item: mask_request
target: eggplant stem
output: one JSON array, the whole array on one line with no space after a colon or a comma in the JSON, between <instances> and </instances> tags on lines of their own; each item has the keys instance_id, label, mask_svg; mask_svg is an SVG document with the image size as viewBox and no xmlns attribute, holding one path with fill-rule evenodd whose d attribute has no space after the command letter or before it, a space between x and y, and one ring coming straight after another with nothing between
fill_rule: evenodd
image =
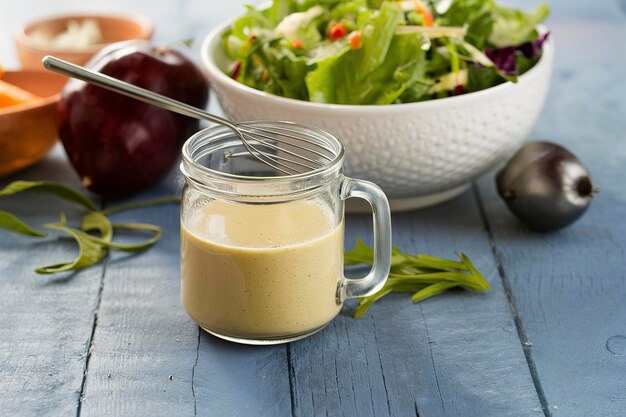
<instances>
[{"instance_id":1,"label":"eggplant stem","mask_svg":"<svg viewBox=\"0 0 626 417\"><path fill-rule=\"evenodd\" d=\"M592 196L600 190L593 186L589 177L585 176L580 178L576 182L576 190L581 197L588 197Z\"/></svg>"},{"instance_id":2,"label":"eggplant stem","mask_svg":"<svg viewBox=\"0 0 626 417\"><path fill-rule=\"evenodd\" d=\"M513 190L505 190L502 197L506 200L512 200L516 198L517 196L516 192Z\"/></svg>"}]
</instances>

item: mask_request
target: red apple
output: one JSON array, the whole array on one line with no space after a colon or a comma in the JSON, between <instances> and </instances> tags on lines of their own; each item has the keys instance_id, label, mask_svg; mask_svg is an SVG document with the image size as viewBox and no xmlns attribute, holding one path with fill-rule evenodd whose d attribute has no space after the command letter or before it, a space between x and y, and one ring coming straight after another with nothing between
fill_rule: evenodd
<instances>
[{"instance_id":1,"label":"red apple","mask_svg":"<svg viewBox=\"0 0 626 417\"><path fill-rule=\"evenodd\" d=\"M106 197L117 198L132 194L158 181L167 174L178 160L183 142L199 128L198 121L72 78L64 88L58 109L59 134L71 163L81 178L83 185L92 191ZM203 109L208 100L208 83L198 67L181 53L173 49L153 46L147 41L129 41L113 44L103 49L87 63L87 67L138 86Z\"/></svg>"}]
</instances>

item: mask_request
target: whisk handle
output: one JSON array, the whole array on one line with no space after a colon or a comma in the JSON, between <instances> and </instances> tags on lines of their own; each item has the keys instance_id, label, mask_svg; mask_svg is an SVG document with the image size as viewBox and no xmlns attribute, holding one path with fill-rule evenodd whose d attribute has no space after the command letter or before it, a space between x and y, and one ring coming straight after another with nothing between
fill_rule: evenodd
<instances>
[{"instance_id":1,"label":"whisk handle","mask_svg":"<svg viewBox=\"0 0 626 417\"><path fill-rule=\"evenodd\" d=\"M104 74L68 62L52 56L45 56L42 60L42 64L46 69L74 78L96 85L101 87L127 96L174 112L194 118L203 120L207 120L224 125L232 129L236 130L234 124L228 120L187 104L156 93Z\"/></svg>"},{"instance_id":2,"label":"whisk handle","mask_svg":"<svg viewBox=\"0 0 626 417\"><path fill-rule=\"evenodd\" d=\"M355 197L364 199L371 205L373 213L374 255L374 261L371 270L366 277L358 279L343 278L338 288L337 295L337 301L342 302L346 299L366 296L377 292L384 284L389 274L391 266L392 240L391 233L391 218L389 204L384 192L376 185L367 181L344 178L341 188L341 199Z\"/></svg>"}]
</instances>

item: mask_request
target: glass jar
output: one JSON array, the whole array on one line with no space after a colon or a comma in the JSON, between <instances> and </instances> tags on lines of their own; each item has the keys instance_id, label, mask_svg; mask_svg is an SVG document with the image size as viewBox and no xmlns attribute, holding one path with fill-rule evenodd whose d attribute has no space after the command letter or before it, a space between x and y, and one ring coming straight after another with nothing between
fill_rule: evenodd
<instances>
[{"instance_id":1,"label":"glass jar","mask_svg":"<svg viewBox=\"0 0 626 417\"><path fill-rule=\"evenodd\" d=\"M181 207L181 293L182 303L190 317L209 333L231 341L252 344L273 344L299 339L319 331L338 314L345 299L371 294L382 286L389 272L391 256L391 228L388 202L383 192L375 184L345 177L343 171L344 150L340 141L331 134L308 126L289 124L289 129L309 136L327 149L330 156L325 166L300 174L279 176L276 170L251 157L235 134L228 127L214 126L195 134L184 144L181 168L185 178ZM374 264L370 273L362 279L348 279L343 276L344 224L344 200L350 197L364 198L372 205L374 220ZM276 122L267 122L268 126L276 126Z\"/></svg>"}]
</instances>

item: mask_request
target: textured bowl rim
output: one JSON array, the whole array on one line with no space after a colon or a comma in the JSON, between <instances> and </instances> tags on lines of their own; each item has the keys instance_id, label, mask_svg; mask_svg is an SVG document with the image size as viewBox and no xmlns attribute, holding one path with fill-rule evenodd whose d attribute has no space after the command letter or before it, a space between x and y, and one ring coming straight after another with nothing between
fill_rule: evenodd
<instances>
[{"instance_id":1,"label":"textured bowl rim","mask_svg":"<svg viewBox=\"0 0 626 417\"><path fill-rule=\"evenodd\" d=\"M466 105L482 98L487 99L492 96L520 87L528 81L541 76L543 72L549 68L554 52L552 36L544 43L541 58L530 70L518 77L517 83L507 82L482 90L455 96L418 102L381 105L355 105L320 103L288 98L264 92L245 85L234 80L223 72L217 65L213 58L213 50L209 51L211 44L220 45L216 41L231 23L230 20L219 25L210 32L204 39L201 46L201 61L211 82L216 81L242 93L280 105L286 105L308 111L323 112L330 110L336 110L344 113L360 114L364 113L389 114L394 114L398 111L415 110L432 110ZM540 24L537 28L539 33L547 33L547 28Z\"/></svg>"},{"instance_id":2,"label":"textured bowl rim","mask_svg":"<svg viewBox=\"0 0 626 417\"><path fill-rule=\"evenodd\" d=\"M111 18L123 20L134 23L140 26L145 39L150 39L154 32L154 26L151 20L146 16L136 13L107 13L89 12L81 13L78 12L69 14L56 14L28 22L17 30L14 36L15 41L20 43L23 48L50 54L54 53L87 54L93 54L112 42L97 43L83 49L77 50L62 48L41 48L33 45L30 41L27 31L37 25L47 22L57 20L88 19Z\"/></svg>"}]
</instances>

